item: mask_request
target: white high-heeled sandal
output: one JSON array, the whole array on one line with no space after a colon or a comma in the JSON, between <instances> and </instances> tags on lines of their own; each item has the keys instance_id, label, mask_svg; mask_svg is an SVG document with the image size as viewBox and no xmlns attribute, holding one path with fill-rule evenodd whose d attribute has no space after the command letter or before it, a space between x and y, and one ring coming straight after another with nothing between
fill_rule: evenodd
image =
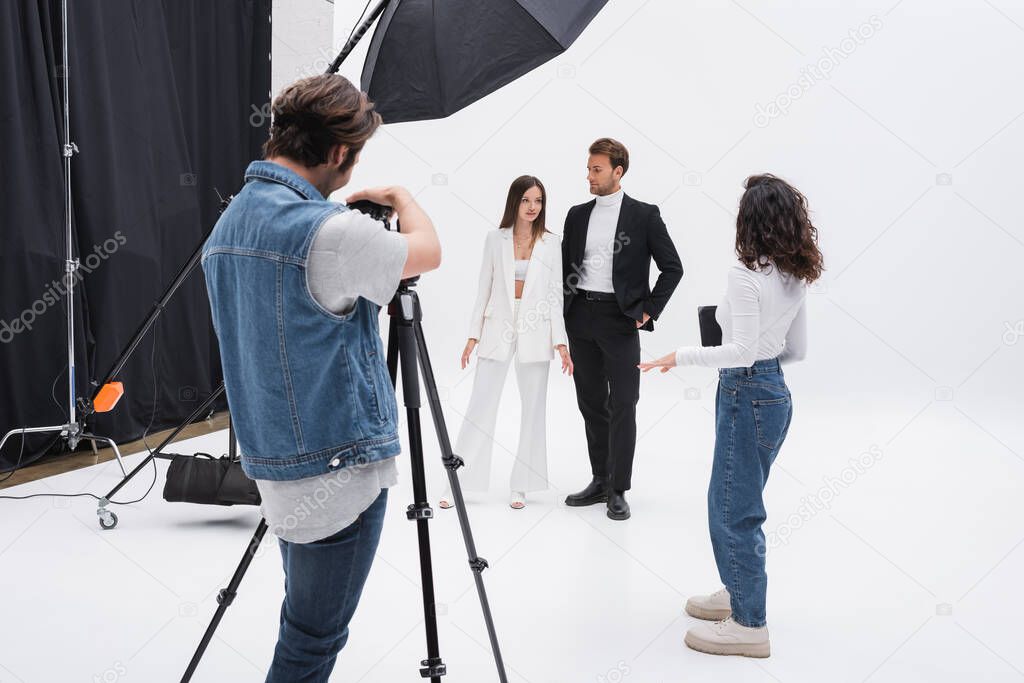
<instances>
[{"instance_id":1,"label":"white high-heeled sandal","mask_svg":"<svg viewBox=\"0 0 1024 683\"><path fill-rule=\"evenodd\" d=\"M455 507L452 494L449 490L441 496L438 504L441 509L450 509Z\"/></svg>"},{"instance_id":2,"label":"white high-heeled sandal","mask_svg":"<svg viewBox=\"0 0 1024 683\"><path fill-rule=\"evenodd\" d=\"M510 507L513 509L523 509L526 505L526 497L525 492L512 491L510 497Z\"/></svg>"}]
</instances>

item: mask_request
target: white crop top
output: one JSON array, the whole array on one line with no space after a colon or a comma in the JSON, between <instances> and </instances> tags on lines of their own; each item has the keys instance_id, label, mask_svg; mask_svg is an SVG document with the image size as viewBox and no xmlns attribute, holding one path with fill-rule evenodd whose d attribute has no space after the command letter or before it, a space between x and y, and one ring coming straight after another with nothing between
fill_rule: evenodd
<instances>
[{"instance_id":1,"label":"white crop top","mask_svg":"<svg viewBox=\"0 0 1024 683\"><path fill-rule=\"evenodd\" d=\"M514 271L515 274L514 279L518 281L524 281L526 277L529 261L527 258L522 260L515 260L514 265L515 266Z\"/></svg>"}]
</instances>

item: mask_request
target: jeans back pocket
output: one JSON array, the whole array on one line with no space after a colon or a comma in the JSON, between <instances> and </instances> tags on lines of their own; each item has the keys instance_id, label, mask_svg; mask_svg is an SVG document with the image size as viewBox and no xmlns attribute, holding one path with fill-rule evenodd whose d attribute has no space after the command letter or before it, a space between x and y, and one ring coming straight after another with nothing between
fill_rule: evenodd
<instances>
[{"instance_id":1,"label":"jeans back pocket","mask_svg":"<svg viewBox=\"0 0 1024 683\"><path fill-rule=\"evenodd\" d=\"M791 397L784 397L762 400L752 400L757 440L760 445L773 451L780 447L788 429L792 407Z\"/></svg>"}]
</instances>

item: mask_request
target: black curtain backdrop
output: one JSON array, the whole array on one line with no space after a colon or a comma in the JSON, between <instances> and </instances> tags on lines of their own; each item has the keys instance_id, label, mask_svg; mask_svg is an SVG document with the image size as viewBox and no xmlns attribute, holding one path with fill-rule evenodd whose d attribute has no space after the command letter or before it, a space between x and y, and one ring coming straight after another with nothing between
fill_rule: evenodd
<instances>
[{"instance_id":1,"label":"black curtain backdrop","mask_svg":"<svg viewBox=\"0 0 1024 683\"><path fill-rule=\"evenodd\" d=\"M71 138L81 150L72 158L73 240L83 267L75 292L77 396L91 396L91 381L101 381L160 295L218 218L219 192L228 196L240 187L245 166L259 155L270 121L258 114L266 109L270 92L271 0L78 0L69 3ZM61 424L67 420L66 300L61 282L64 260L62 77L60 3L54 0L6 0L0 3L0 85L8 105L0 109L0 151L6 184L0 203L0 434L17 427ZM180 423L221 382L220 361L202 275L198 267L184 283L117 379L125 384L125 395L112 413L92 415L87 426L94 432L122 442ZM23 463L62 446L52 434L26 438ZM20 434L0 451L0 468L19 459Z\"/></svg>"}]
</instances>

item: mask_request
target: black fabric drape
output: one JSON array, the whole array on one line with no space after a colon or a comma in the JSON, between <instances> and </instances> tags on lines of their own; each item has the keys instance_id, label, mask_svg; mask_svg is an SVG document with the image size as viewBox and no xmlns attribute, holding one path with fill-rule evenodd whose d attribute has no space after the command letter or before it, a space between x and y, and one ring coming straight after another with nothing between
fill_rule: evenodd
<instances>
[{"instance_id":1,"label":"black fabric drape","mask_svg":"<svg viewBox=\"0 0 1024 683\"><path fill-rule=\"evenodd\" d=\"M47 310L43 297L53 280L60 279L64 248L60 122L54 53L55 25L48 4L29 2L0 2L0 86L9 105L0 109L0 153L3 159L4 186L0 193L4 232L0 241L0 427L5 432L14 425L60 423L64 410L49 397L52 381L67 381L57 375L66 364L66 314L59 305ZM35 451L53 439L49 437L26 438L26 451ZM9 443L3 452L12 453Z\"/></svg>"},{"instance_id":2,"label":"black fabric drape","mask_svg":"<svg viewBox=\"0 0 1024 683\"><path fill-rule=\"evenodd\" d=\"M227 195L239 188L246 163L258 156L270 122L251 114L265 110L270 88L270 0L94 0L69 3L71 137L80 150L72 159L73 232L83 273L76 290L77 395L91 396L90 380L100 382L156 301L217 219L220 192ZM0 84L10 104L0 111L0 148L4 169L0 267L0 433L16 427L60 424L66 420L66 300L51 284L60 280L64 259L60 3L53 0L18 0L0 3ZM91 430L123 442L181 422L220 382L220 363L202 276L197 268L179 290L117 379L125 383L125 395L113 412L90 417ZM52 436L26 439L25 461L52 444ZM0 467L18 459L20 435L0 452ZM19 316L32 322L31 329L16 331Z\"/></svg>"}]
</instances>

